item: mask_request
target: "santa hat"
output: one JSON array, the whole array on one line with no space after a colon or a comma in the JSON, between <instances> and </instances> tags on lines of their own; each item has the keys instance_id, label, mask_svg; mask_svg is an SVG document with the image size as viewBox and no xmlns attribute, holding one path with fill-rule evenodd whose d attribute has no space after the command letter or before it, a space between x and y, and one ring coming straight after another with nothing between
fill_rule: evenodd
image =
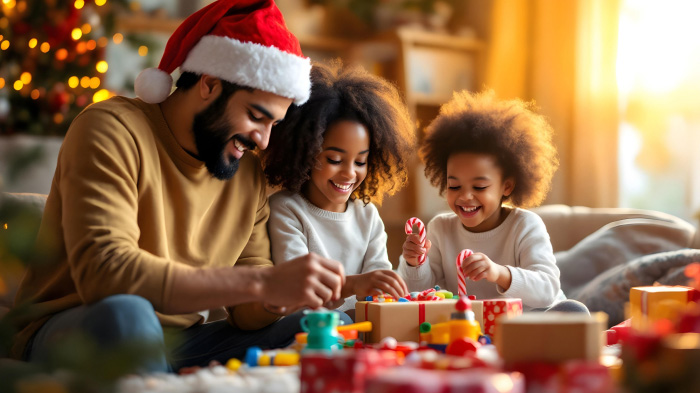
<instances>
[{"instance_id":1,"label":"santa hat","mask_svg":"<svg viewBox=\"0 0 700 393\"><path fill-rule=\"evenodd\" d=\"M194 13L183 22L169 39L158 67L143 70L136 79L134 88L137 96L146 102L157 103L164 101L170 94L172 87L171 73L178 67L183 71L214 76L239 85L262 90L293 99L295 104L300 105L308 100L310 93L310 60L303 56L298 40L287 28L281 13L273 0L219 0Z\"/></svg>"}]
</instances>

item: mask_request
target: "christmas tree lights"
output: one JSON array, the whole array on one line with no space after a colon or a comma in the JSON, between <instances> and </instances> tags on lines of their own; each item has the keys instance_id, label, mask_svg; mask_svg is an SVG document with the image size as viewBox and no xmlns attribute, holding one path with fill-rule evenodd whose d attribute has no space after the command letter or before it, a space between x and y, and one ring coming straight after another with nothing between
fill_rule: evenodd
<instances>
[{"instance_id":1,"label":"christmas tree lights","mask_svg":"<svg viewBox=\"0 0 700 393\"><path fill-rule=\"evenodd\" d=\"M20 133L43 135L63 135L74 117L88 104L108 98L114 94L101 85L109 65L105 60L105 48L110 40L116 41L124 38L120 35L114 35L116 12L127 7L127 0L0 0L0 134L5 135Z\"/></svg>"}]
</instances>

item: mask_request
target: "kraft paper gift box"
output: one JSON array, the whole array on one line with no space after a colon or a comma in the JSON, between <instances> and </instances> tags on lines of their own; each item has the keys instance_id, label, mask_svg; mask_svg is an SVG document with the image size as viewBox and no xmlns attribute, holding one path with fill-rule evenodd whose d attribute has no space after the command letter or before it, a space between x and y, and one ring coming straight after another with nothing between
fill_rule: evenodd
<instances>
[{"instance_id":1,"label":"kraft paper gift box","mask_svg":"<svg viewBox=\"0 0 700 393\"><path fill-rule=\"evenodd\" d=\"M510 317L521 315L523 309L522 304L522 300L518 298L497 298L495 299L486 299L482 300L483 304L483 320L481 324L483 333L489 335L494 342L496 340L495 336L497 320L503 316Z\"/></svg>"},{"instance_id":2,"label":"kraft paper gift box","mask_svg":"<svg viewBox=\"0 0 700 393\"><path fill-rule=\"evenodd\" d=\"M368 321L372 322L372 331L364 333L363 342L368 343L376 343L386 337L392 337L399 341L408 341L419 342L420 324L426 322L433 324L445 322L450 320L451 314L455 312L456 298L438 301L383 302L370 302L362 301L356 303L356 322ZM474 299L471 303L476 319L481 325L483 330L483 303Z\"/></svg>"},{"instance_id":3,"label":"kraft paper gift box","mask_svg":"<svg viewBox=\"0 0 700 393\"><path fill-rule=\"evenodd\" d=\"M603 333L607 327L607 314L600 312L589 315L582 313L544 312L530 312L514 317L500 320L496 328L496 346L506 365L513 365L524 362L560 363L571 360L599 361L603 342Z\"/></svg>"},{"instance_id":4,"label":"kraft paper gift box","mask_svg":"<svg viewBox=\"0 0 700 393\"><path fill-rule=\"evenodd\" d=\"M693 288L684 286L642 286L630 288L630 315L633 329L643 330L647 328L650 324L658 320L671 318L675 312L686 307L687 303L698 300L698 291Z\"/></svg>"}]
</instances>

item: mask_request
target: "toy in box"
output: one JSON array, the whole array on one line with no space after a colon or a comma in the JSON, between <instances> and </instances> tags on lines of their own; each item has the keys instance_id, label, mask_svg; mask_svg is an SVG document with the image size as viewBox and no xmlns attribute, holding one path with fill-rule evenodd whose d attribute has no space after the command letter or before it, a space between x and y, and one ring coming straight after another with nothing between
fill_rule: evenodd
<instances>
[{"instance_id":1,"label":"toy in box","mask_svg":"<svg viewBox=\"0 0 700 393\"><path fill-rule=\"evenodd\" d=\"M356 321L372 321L372 331L364 334L363 341L367 343L376 343L386 337L393 337L399 341L420 341L420 326L424 321L433 325L449 321L455 309L457 299L447 299L436 301L381 302L372 302L364 301L356 303ZM475 318L479 322L482 332L489 335L489 331L494 332L498 318L504 315L509 317L522 314L522 299L506 298L498 299L472 300L471 305Z\"/></svg>"}]
</instances>

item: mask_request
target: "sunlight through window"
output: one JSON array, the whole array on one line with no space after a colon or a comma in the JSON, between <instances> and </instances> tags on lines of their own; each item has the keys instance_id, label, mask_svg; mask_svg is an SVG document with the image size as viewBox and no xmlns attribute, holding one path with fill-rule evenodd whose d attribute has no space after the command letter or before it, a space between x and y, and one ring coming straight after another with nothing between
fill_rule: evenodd
<instances>
[{"instance_id":1,"label":"sunlight through window","mask_svg":"<svg viewBox=\"0 0 700 393\"><path fill-rule=\"evenodd\" d=\"M620 18L617 75L621 112L619 160L621 206L658 210L673 214L695 223L695 216L700 208L700 104L697 97L700 92L700 41L694 38L700 36L700 26L697 22L697 16L700 12L700 2L689 0L672 0L661 2L653 0L623 0Z\"/></svg>"}]
</instances>

